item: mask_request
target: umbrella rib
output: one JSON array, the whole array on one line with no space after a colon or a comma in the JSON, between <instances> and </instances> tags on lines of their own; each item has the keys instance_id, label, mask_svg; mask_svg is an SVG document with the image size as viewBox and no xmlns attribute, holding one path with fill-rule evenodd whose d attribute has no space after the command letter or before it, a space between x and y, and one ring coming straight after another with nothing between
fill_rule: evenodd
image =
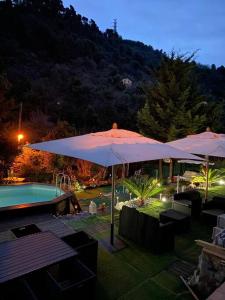
<instances>
[{"instance_id":1,"label":"umbrella rib","mask_svg":"<svg viewBox=\"0 0 225 300\"><path fill-rule=\"evenodd\" d=\"M114 146L112 144L110 147L111 151L115 157L119 160L121 164L126 163L128 163L128 161L120 156L117 152L114 151L112 147Z\"/></svg>"}]
</instances>

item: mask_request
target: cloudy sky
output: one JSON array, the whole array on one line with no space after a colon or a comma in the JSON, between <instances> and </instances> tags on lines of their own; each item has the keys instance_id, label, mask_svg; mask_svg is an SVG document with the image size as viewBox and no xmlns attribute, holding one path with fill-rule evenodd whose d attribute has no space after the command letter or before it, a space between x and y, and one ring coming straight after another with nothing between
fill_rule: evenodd
<instances>
[{"instance_id":1,"label":"cloudy sky","mask_svg":"<svg viewBox=\"0 0 225 300\"><path fill-rule=\"evenodd\" d=\"M118 24L118 32L123 38L141 41L158 49L162 49L168 53L173 49L180 53L184 53L199 50L196 57L197 61L204 64L210 65L214 63L218 66L225 65L225 0L129 0L67 0L63 2L66 6L72 4L77 12L89 18L93 18L103 32L106 28L112 28L113 21L116 17Z\"/></svg>"}]
</instances>

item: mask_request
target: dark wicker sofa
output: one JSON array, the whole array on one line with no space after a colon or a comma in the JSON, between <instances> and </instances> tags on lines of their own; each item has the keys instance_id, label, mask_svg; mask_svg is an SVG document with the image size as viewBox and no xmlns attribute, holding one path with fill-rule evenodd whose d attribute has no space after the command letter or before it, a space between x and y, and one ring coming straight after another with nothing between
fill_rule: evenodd
<instances>
[{"instance_id":1,"label":"dark wicker sofa","mask_svg":"<svg viewBox=\"0 0 225 300\"><path fill-rule=\"evenodd\" d=\"M155 254L159 254L165 252L170 251L174 249L174 232L173 223L171 222L164 224L160 223L158 219L144 213L140 212L134 208L123 206L123 207L120 213L119 224L119 234L124 237L148 249Z\"/></svg>"},{"instance_id":2,"label":"dark wicker sofa","mask_svg":"<svg viewBox=\"0 0 225 300\"><path fill-rule=\"evenodd\" d=\"M201 196L199 192L194 190L190 190L190 191L183 192L174 194L174 200L173 207L174 209L179 211L179 208L185 207L186 205L187 209L187 213L189 209L189 215L194 218L198 218L200 216L202 207L202 200ZM181 212L185 213L185 209Z\"/></svg>"},{"instance_id":3,"label":"dark wicker sofa","mask_svg":"<svg viewBox=\"0 0 225 300\"><path fill-rule=\"evenodd\" d=\"M211 225L216 226L217 222L217 219L218 215L223 214L225 213L225 197L219 197L215 196L211 201L206 202L203 206L202 215L205 222Z\"/></svg>"}]
</instances>

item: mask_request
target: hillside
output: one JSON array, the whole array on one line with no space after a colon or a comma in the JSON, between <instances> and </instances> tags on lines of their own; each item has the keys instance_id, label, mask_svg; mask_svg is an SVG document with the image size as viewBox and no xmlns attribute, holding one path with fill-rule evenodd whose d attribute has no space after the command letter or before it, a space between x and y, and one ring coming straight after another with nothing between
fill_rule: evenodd
<instances>
[{"instance_id":1,"label":"hillside","mask_svg":"<svg viewBox=\"0 0 225 300\"><path fill-rule=\"evenodd\" d=\"M143 98L139 86L145 80L149 80L150 69L160 63L161 52L141 43L124 40L112 31L108 30L104 33L100 32L95 22L77 14L73 8L61 8L58 12L39 11L38 8L18 6L19 7L0 8L0 58L9 81L13 85L10 95L18 101L23 101L27 118L31 111L40 110L49 116L54 120L58 118L67 120L70 124L80 130L96 130L110 127L113 121L117 121L125 127L135 128L135 114L137 110L143 103ZM129 78L133 83L131 88L126 89L121 83L122 78Z\"/></svg>"},{"instance_id":2,"label":"hillside","mask_svg":"<svg viewBox=\"0 0 225 300\"><path fill-rule=\"evenodd\" d=\"M9 0L0 2L0 72L1 76L0 93L0 103L6 104L4 114L0 112L0 122L4 127L17 129L19 104L23 101L23 126L27 131L29 141L39 140L47 134L48 128L53 128L58 121L67 121L71 128L79 133L110 128L112 123L116 121L124 128L137 130L136 119L137 111L144 105L145 95L142 88L143 84L152 80L152 69L157 68L164 53L142 43L123 39L111 29L101 32L94 21L79 15L72 6L64 9L62 2L58 0L39 1L35 0L17 1L12 2ZM225 68L221 67L217 69L213 66L210 68L196 64L196 71L199 75L201 87L204 92L210 95L213 101L220 101L225 98ZM124 78L131 79L132 85L128 87L121 83Z\"/></svg>"}]
</instances>

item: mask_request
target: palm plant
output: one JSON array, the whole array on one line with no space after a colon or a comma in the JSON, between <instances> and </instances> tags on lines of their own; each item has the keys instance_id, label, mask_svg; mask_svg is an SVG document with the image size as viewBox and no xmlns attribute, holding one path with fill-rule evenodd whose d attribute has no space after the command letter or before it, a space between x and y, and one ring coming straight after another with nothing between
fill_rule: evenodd
<instances>
[{"instance_id":1,"label":"palm plant","mask_svg":"<svg viewBox=\"0 0 225 300\"><path fill-rule=\"evenodd\" d=\"M125 178L123 181L124 186L141 201L141 204L143 204L145 200L161 192L164 188L161 186L159 181L153 178L145 177L146 176L141 176L139 177L132 177L129 179Z\"/></svg>"},{"instance_id":2,"label":"palm plant","mask_svg":"<svg viewBox=\"0 0 225 300\"><path fill-rule=\"evenodd\" d=\"M225 178L225 169L208 169L208 182L210 187L211 185L219 182L220 180ZM192 179L192 183L201 183L205 184L207 180L207 177L206 168L202 167L199 175L198 175Z\"/></svg>"}]
</instances>

